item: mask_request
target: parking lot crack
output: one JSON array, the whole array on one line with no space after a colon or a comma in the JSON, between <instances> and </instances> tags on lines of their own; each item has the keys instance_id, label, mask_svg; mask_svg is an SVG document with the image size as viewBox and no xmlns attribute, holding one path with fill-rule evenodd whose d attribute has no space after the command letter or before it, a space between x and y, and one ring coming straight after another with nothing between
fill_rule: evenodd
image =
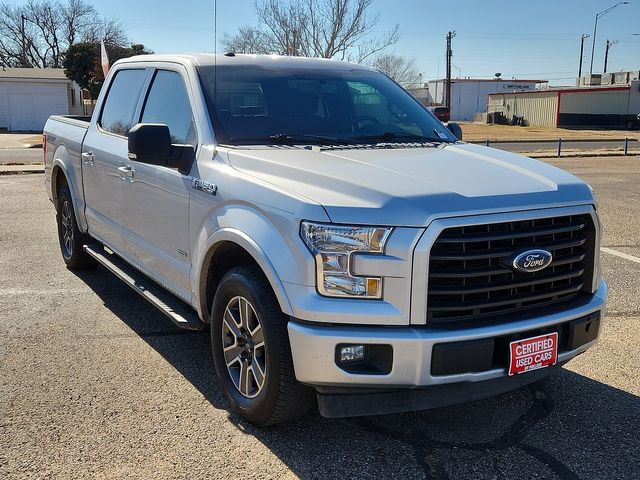
<instances>
[{"instance_id":1,"label":"parking lot crack","mask_svg":"<svg viewBox=\"0 0 640 480\"><path fill-rule=\"evenodd\" d=\"M519 449L533 457L547 466L563 480L579 480L579 476L564 464L549 453L537 447L521 442L517 445Z\"/></svg>"},{"instance_id":2,"label":"parking lot crack","mask_svg":"<svg viewBox=\"0 0 640 480\"><path fill-rule=\"evenodd\" d=\"M542 385L529 387L534 399L530 408L516 419L506 430L503 434L494 440L487 442L476 443L443 441L431 439L428 433L421 428L417 428L404 432L383 426L372 420L365 418L356 418L351 420L365 430L407 444L413 448L415 457L418 464L424 472L426 478L438 480L449 479L449 475L436 457L436 451L440 450L449 451L467 450L486 454L511 448L516 448L529 455L546 466L560 478L571 480L579 480L578 475L550 453L523 441L531 429L547 418L552 413L554 404ZM493 464L498 478L504 478L504 473L498 467L497 461L494 457Z\"/></svg>"},{"instance_id":3,"label":"parking lot crack","mask_svg":"<svg viewBox=\"0 0 640 480\"><path fill-rule=\"evenodd\" d=\"M416 461L419 467L423 472L427 480L449 480L449 476L444 468L436 459L432 448L429 442L422 437L415 435L415 431L402 432L389 428L385 427L374 421L364 417L351 418L351 421L367 432L379 435L395 441L400 442L412 447Z\"/></svg>"}]
</instances>

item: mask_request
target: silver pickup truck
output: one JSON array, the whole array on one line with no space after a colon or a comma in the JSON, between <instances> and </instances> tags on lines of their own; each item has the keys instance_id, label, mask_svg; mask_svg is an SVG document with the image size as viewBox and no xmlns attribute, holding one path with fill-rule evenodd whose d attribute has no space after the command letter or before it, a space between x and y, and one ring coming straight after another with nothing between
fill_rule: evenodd
<instances>
[{"instance_id":1,"label":"silver pickup truck","mask_svg":"<svg viewBox=\"0 0 640 480\"><path fill-rule=\"evenodd\" d=\"M119 61L111 68L90 120L52 116L45 126L46 190L56 209L60 246L65 263L71 269L103 265L183 328L198 329L209 326L216 375L232 409L255 425L269 425L303 414L316 402L322 415L332 418L424 409L495 395L541 379L596 343L607 292L599 261L600 226L592 189L577 178L543 162L461 141L460 127L444 124L388 77L365 66L318 59L230 55L147 55Z\"/></svg>"}]
</instances>

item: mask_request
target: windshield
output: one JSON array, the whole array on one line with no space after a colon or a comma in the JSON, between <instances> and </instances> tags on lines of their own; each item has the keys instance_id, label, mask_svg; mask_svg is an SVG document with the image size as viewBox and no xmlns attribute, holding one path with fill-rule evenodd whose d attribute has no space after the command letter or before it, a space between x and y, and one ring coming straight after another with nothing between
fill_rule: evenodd
<instances>
[{"instance_id":1,"label":"windshield","mask_svg":"<svg viewBox=\"0 0 640 480\"><path fill-rule=\"evenodd\" d=\"M214 66L198 67L217 139L220 143L233 145L286 143L297 144L348 144L390 142L455 142L455 137L430 112L385 75L370 70L294 69L280 69L238 65L240 66L217 66L217 86Z\"/></svg>"}]
</instances>

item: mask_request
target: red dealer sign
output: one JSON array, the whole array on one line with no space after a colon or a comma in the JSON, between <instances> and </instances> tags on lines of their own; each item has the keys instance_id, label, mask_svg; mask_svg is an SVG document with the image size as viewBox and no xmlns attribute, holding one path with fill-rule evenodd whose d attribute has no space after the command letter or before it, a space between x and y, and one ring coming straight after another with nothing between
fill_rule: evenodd
<instances>
[{"instance_id":1,"label":"red dealer sign","mask_svg":"<svg viewBox=\"0 0 640 480\"><path fill-rule=\"evenodd\" d=\"M513 375L553 365L557 362L557 353L558 333L552 333L531 338L514 341L510 343L510 365L508 375Z\"/></svg>"}]
</instances>

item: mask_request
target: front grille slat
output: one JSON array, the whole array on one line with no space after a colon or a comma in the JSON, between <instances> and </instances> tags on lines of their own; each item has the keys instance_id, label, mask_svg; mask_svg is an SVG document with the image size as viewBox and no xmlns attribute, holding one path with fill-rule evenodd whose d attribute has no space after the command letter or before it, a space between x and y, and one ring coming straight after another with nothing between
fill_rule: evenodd
<instances>
[{"instance_id":1,"label":"front grille slat","mask_svg":"<svg viewBox=\"0 0 640 480\"><path fill-rule=\"evenodd\" d=\"M444 249L441 253L437 251L431 256L431 259L436 260L474 260L488 258L499 258L507 256L513 252L513 248L506 248L508 249L493 250L489 253L484 252L478 253L474 251L464 252L457 254L447 253ZM586 241L586 238L577 238L579 239L563 242L559 242L552 244L541 244L536 246L536 248L543 248L551 251L574 247L583 245Z\"/></svg>"},{"instance_id":2,"label":"front grille slat","mask_svg":"<svg viewBox=\"0 0 640 480\"><path fill-rule=\"evenodd\" d=\"M476 277L493 275L506 274L512 273L512 270L503 266L492 267L479 269L450 269L448 270L440 269L434 272L430 272L430 277L439 278L451 278ZM563 255L554 257L553 265L555 266L580 262L585 259L587 253L577 253L579 254Z\"/></svg>"},{"instance_id":3,"label":"front grille slat","mask_svg":"<svg viewBox=\"0 0 640 480\"><path fill-rule=\"evenodd\" d=\"M443 230L431 249L429 260L429 275L427 307L427 324L442 323L500 317L507 320L521 316L523 311L537 307L573 301L580 295L587 294L593 273L593 260L595 240L595 228L590 214L567 216L449 228ZM511 259L519 252L537 248L548 249L553 255L553 262L544 270L532 273L516 271L511 268Z\"/></svg>"},{"instance_id":4,"label":"front grille slat","mask_svg":"<svg viewBox=\"0 0 640 480\"><path fill-rule=\"evenodd\" d=\"M490 308L507 305L514 303L539 300L551 297L556 297L576 292L581 289L584 285L583 283L579 283L568 288L558 289L548 291L543 294L533 295L519 295L511 297L506 300L494 301L489 301L479 302L467 305L468 308L475 310L479 309ZM448 311L456 311L461 306L456 302L452 302L448 303L441 303L436 307L432 307L433 311L443 312Z\"/></svg>"},{"instance_id":5,"label":"front grille slat","mask_svg":"<svg viewBox=\"0 0 640 480\"><path fill-rule=\"evenodd\" d=\"M474 287L466 287L462 288L456 287L449 287L445 288L439 287L429 289L432 295L455 295L497 291L523 287L526 286L552 282L569 279L581 276L584 272L584 268L579 268L565 272L567 273L560 274L541 276L525 280L521 280L515 283L507 282L492 282Z\"/></svg>"},{"instance_id":6,"label":"front grille slat","mask_svg":"<svg viewBox=\"0 0 640 480\"><path fill-rule=\"evenodd\" d=\"M557 227L513 233L512 232L500 234L486 234L464 235L445 235L438 239L438 243L464 243L502 240L554 234L580 230L584 228L585 224L578 224L567 227Z\"/></svg>"}]
</instances>

